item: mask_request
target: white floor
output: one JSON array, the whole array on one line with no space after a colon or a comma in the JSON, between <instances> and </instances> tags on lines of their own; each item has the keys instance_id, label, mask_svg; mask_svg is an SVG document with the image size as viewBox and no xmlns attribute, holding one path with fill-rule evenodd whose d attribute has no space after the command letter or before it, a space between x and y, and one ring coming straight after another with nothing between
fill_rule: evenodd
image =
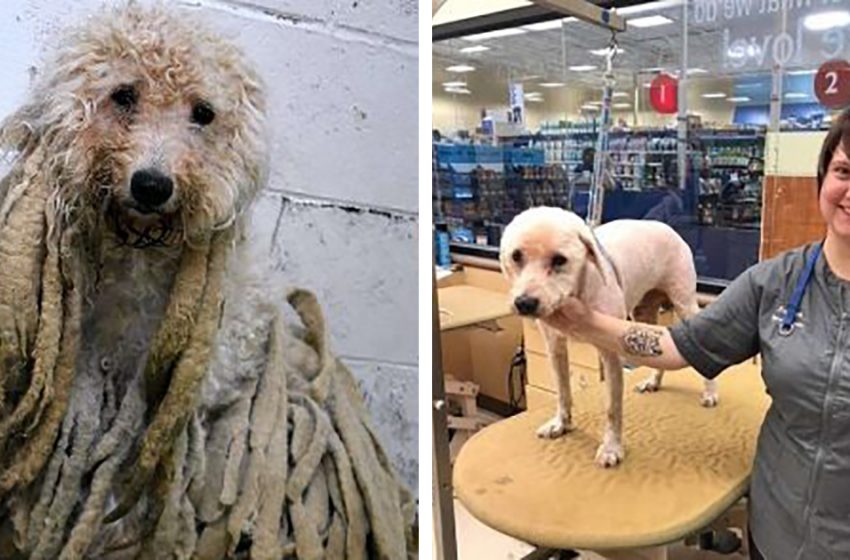
<instances>
[{"instance_id":1,"label":"white floor","mask_svg":"<svg viewBox=\"0 0 850 560\"><path fill-rule=\"evenodd\" d=\"M458 560L519 560L533 550L532 546L490 529L475 519L459 502L455 500L455 519L458 544ZM673 545L668 553L669 560L747 560L747 556L739 553L727 555L723 555L682 545ZM581 551L581 560L607 560L603 556L590 552Z\"/></svg>"}]
</instances>

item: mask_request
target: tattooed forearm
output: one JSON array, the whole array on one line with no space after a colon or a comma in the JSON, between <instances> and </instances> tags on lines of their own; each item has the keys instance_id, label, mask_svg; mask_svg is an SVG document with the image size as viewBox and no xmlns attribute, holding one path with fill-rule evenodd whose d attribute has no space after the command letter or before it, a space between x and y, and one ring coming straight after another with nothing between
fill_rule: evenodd
<instances>
[{"instance_id":1,"label":"tattooed forearm","mask_svg":"<svg viewBox=\"0 0 850 560\"><path fill-rule=\"evenodd\" d=\"M661 355L662 351L660 341L662 336L662 332L658 330L641 326L635 325L628 328L622 336L622 344L626 354L640 356L656 357Z\"/></svg>"}]
</instances>

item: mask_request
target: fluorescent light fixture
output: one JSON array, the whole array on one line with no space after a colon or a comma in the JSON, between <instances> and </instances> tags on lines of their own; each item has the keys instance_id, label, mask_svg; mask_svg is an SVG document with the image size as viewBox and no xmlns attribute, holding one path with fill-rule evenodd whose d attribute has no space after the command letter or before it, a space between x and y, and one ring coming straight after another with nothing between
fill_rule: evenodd
<instances>
[{"instance_id":1,"label":"fluorescent light fixture","mask_svg":"<svg viewBox=\"0 0 850 560\"><path fill-rule=\"evenodd\" d=\"M617 9L616 13L620 15L631 15L648 11L652 11L681 6L684 0L662 0L658 1L652 2Z\"/></svg>"},{"instance_id":2,"label":"fluorescent light fixture","mask_svg":"<svg viewBox=\"0 0 850 560\"><path fill-rule=\"evenodd\" d=\"M518 28L509 28L507 29L502 29L476 34L460 37L464 40L474 42L481 41L489 39L505 37L516 35L525 34L525 30Z\"/></svg>"},{"instance_id":3,"label":"fluorescent light fixture","mask_svg":"<svg viewBox=\"0 0 850 560\"><path fill-rule=\"evenodd\" d=\"M459 73L464 73L474 71L475 67L469 65L465 65L461 64L462 65L455 65L447 67L446 69L448 72Z\"/></svg>"},{"instance_id":4,"label":"fluorescent light fixture","mask_svg":"<svg viewBox=\"0 0 850 560\"><path fill-rule=\"evenodd\" d=\"M460 94L467 95L471 94L470 90L464 87L447 87L446 89L445 87L445 92L450 93Z\"/></svg>"},{"instance_id":5,"label":"fluorescent light fixture","mask_svg":"<svg viewBox=\"0 0 850 560\"><path fill-rule=\"evenodd\" d=\"M465 53L477 53L487 51L491 48L484 45L474 45L476 46L465 47L460 49L460 52Z\"/></svg>"},{"instance_id":6,"label":"fluorescent light fixture","mask_svg":"<svg viewBox=\"0 0 850 560\"><path fill-rule=\"evenodd\" d=\"M527 76L522 76L515 79L512 81L519 82L537 80L542 78L542 76L538 75L525 75Z\"/></svg>"},{"instance_id":7,"label":"fluorescent light fixture","mask_svg":"<svg viewBox=\"0 0 850 560\"><path fill-rule=\"evenodd\" d=\"M789 99L802 99L807 98L810 96L808 94L800 92L789 92L784 94L784 98Z\"/></svg>"},{"instance_id":8,"label":"fluorescent light fixture","mask_svg":"<svg viewBox=\"0 0 850 560\"><path fill-rule=\"evenodd\" d=\"M600 108L593 105L584 104L586 105L582 105L581 108L588 111L598 111L599 109Z\"/></svg>"},{"instance_id":9,"label":"fluorescent light fixture","mask_svg":"<svg viewBox=\"0 0 850 560\"><path fill-rule=\"evenodd\" d=\"M708 93L702 94L702 97L711 99L716 98L725 98L727 97L726 93L720 92L710 92L712 93Z\"/></svg>"},{"instance_id":10,"label":"fluorescent light fixture","mask_svg":"<svg viewBox=\"0 0 850 560\"><path fill-rule=\"evenodd\" d=\"M567 23L577 21L577 19L573 17L568 17L566 18L531 24L522 26L523 29L530 31L543 31L555 29L560 29L563 23Z\"/></svg>"},{"instance_id":11,"label":"fluorescent light fixture","mask_svg":"<svg viewBox=\"0 0 850 560\"><path fill-rule=\"evenodd\" d=\"M790 75L813 75L817 73L817 70L794 70L792 71L788 71L787 74Z\"/></svg>"},{"instance_id":12,"label":"fluorescent light fixture","mask_svg":"<svg viewBox=\"0 0 850 560\"><path fill-rule=\"evenodd\" d=\"M463 81L450 81L448 82L444 82L442 85L446 88L450 88L455 87L453 88L462 87L466 87L467 83Z\"/></svg>"},{"instance_id":13,"label":"fluorescent light fixture","mask_svg":"<svg viewBox=\"0 0 850 560\"><path fill-rule=\"evenodd\" d=\"M569 66L568 69L572 71L579 72L584 72L594 70L598 67L594 65L575 65L573 66Z\"/></svg>"},{"instance_id":14,"label":"fluorescent light fixture","mask_svg":"<svg viewBox=\"0 0 850 560\"><path fill-rule=\"evenodd\" d=\"M524 93L524 98L529 99L542 97L542 93L540 92L535 92L534 91L530 92Z\"/></svg>"},{"instance_id":15,"label":"fluorescent light fixture","mask_svg":"<svg viewBox=\"0 0 850 560\"><path fill-rule=\"evenodd\" d=\"M731 97L727 98L727 101L737 103L743 102L747 102L751 101L751 98L746 96L734 96L736 97Z\"/></svg>"},{"instance_id":16,"label":"fluorescent light fixture","mask_svg":"<svg viewBox=\"0 0 850 560\"><path fill-rule=\"evenodd\" d=\"M527 98L524 100L530 103L541 103L545 100L541 97L529 97L531 98Z\"/></svg>"},{"instance_id":17,"label":"fluorescent light fixture","mask_svg":"<svg viewBox=\"0 0 850 560\"><path fill-rule=\"evenodd\" d=\"M610 49L606 47L606 48L591 50L589 52L594 55L599 56L607 56ZM617 47L616 54L620 54L626 52L621 48Z\"/></svg>"},{"instance_id":18,"label":"fluorescent light fixture","mask_svg":"<svg viewBox=\"0 0 850 560\"><path fill-rule=\"evenodd\" d=\"M614 108L623 109L631 108L631 104L627 103L615 103L611 106Z\"/></svg>"},{"instance_id":19,"label":"fluorescent light fixture","mask_svg":"<svg viewBox=\"0 0 850 560\"><path fill-rule=\"evenodd\" d=\"M640 72L645 72L650 73L661 72L665 69L662 67L651 67L653 68L649 68L641 69Z\"/></svg>"},{"instance_id":20,"label":"fluorescent light fixture","mask_svg":"<svg viewBox=\"0 0 850 560\"><path fill-rule=\"evenodd\" d=\"M674 23L671 19L661 15L654 15L637 18L627 20L627 25L642 28L654 27Z\"/></svg>"},{"instance_id":21,"label":"fluorescent light fixture","mask_svg":"<svg viewBox=\"0 0 850 560\"><path fill-rule=\"evenodd\" d=\"M803 24L808 30L815 31L822 31L834 28L847 26L850 22L850 12L843 10L838 11L830 11L807 15L804 19Z\"/></svg>"},{"instance_id":22,"label":"fluorescent light fixture","mask_svg":"<svg viewBox=\"0 0 850 560\"><path fill-rule=\"evenodd\" d=\"M700 74L704 74L708 73L708 70L701 68L690 68L687 70L687 74L690 75Z\"/></svg>"},{"instance_id":23,"label":"fluorescent light fixture","mask_svg":"<svg viewBox=\"0 0 850 560\"><path fill-rule=\"evenodd\" d=\"M619 97L627 97L630 95L629 94L625 92L621 92L617 91L619 92L613 92L612 97L616 98Z\"/></svg>"},{"instance_id":24,"label":"fluorescent light fixture","mask_svg":"<svg viewBox=\"0 0 850 560\"><path fill-rule=\"evenodd\" d=\"M567 84L560 82L542 82L538 84L540 87L549 88L558 88L563 87Z\"/></svg>"}]
</instances>

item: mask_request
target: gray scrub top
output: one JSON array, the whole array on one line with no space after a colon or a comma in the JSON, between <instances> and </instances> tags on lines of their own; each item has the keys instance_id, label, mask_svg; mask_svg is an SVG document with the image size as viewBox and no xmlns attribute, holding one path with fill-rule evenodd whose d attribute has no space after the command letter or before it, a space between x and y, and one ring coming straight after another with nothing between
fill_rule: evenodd
<instances>
[{"instance_id":1,"label":"gray scrub top","mask_svg":"<svg viewBox=\"0 0 850 560\"><path fill-rule=\"evenodd\" d=\"M680 354L700 373L710 379L731 365L761 353L763 379L772 401L759 434L750 488L750 525L754 541L767 560L821 560L850 558L850 347L850 284L836 277L827 265L824 254L820 256L801 303L793 332L786 337L777 332L786 306L814 245L808 245L755 265L734 280L718 299L698 314L671 327L670 332Z\"/></svg>"}]
</instances>

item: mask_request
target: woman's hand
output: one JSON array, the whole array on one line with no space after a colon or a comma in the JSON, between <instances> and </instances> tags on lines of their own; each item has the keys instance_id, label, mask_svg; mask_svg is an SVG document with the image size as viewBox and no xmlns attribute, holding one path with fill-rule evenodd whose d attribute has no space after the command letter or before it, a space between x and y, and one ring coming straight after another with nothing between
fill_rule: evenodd
<instances>
[{"instance_id":1,"label":"woman's hand","mask_svg":"<svg viewBox=\"0 0 850 560\"><path fill-rule=\"evenodd\" d=\"M584 302L577 298L570 296L564 302L554 313L542 319L546 324L563 332L570 333L580 331L585 324L590 319L591 309Z\"/></svg>"}]
</instances>

